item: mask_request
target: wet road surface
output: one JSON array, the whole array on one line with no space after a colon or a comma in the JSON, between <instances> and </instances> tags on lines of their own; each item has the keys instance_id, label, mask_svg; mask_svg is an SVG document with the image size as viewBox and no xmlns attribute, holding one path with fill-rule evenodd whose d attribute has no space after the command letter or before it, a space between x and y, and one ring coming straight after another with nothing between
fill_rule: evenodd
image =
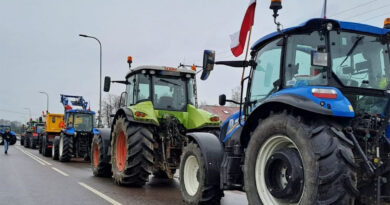
<instances>
[{"instance_id":1,"label":"wet road surface","mask_svg":"<svg viewBox=\"0 0 390 205\"><path fill-rule=\"evenodd\" d=\"M172 205L179 204L183 204L179 188L179 183L177 178L173 180L162 179L158 179L151 176L149 182L143 188L122 187L114 184L112 178L102 178L94 177L91 172L89 163L77 159L67 163L62 163L57 161L53 161L50 157L45 157L39 154L37 150L27 149L18 144L10 147L8 155L4 155L3 146L0 146L0 204L17 204L26 205L49 204L84 204L88 205L113 204L132 204L136 205L157 204L167 204ZM236 191L225 191L225 198L222 198L221 204L226 205L234 205L247 204L245 193Z\"/></svg>"}]
</instances>

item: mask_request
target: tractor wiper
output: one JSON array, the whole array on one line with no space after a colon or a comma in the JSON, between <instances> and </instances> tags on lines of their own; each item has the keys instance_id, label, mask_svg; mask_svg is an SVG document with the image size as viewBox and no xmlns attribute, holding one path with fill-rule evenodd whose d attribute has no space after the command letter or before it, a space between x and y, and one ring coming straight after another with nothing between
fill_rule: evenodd
<instances>
[{"instance_id":1,"label":"tractor wiper","mask_svg":"<svg viewBox=\"0 0 390 205\"><path fill-rule=\"evenodd\" d=\"M353 52L357 46L360 41L364 38L364 36L360 36L359 38L358 36L355 42L351 48L348 52L346 57L345 58L339 66L340 68L350 56Z\"/></svg>"},{"instance_id":2,"label":"tractor wiper","mask_svg":"<svg viewBox=\"0 0 390 205\"><path fill-rule=\"evenodd\" d=\"M159 79L159 81L169 83L177 86L181 86L178 84L164 79Z\"/></svg>"}]
</instances>

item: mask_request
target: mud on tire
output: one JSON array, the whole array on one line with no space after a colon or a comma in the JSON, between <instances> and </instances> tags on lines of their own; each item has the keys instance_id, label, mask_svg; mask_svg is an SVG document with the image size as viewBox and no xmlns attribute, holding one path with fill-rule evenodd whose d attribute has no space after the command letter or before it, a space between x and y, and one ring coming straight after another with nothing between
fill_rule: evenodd
<instances>
[{"instance_id":1,"label":"mud on tire","mask_svg":"<svg viewBox=\"0 0 390 205\"><path fill-rule=\"evenodd\" d=\"M205 163L203 156L200 149L197 144L193 143L189 143L183 150L181 158L180 169L179 168L180 176L180 187L183 199L186 204L190 204L194 205L199 204L219 204L220 200L223 195L223 191L219 189L219 186L209 186L205 184L207 176L205 174L206 170Z\"/></svg>"},{"instance_id":2,"label":"mud on tire","mask_svg":"<svg viewBox=\"0 0 390 205\"><path fill-rule=\"evenodd\" d=\"M111 136L111 160L113 177L115 182L120 185L141 186L147 182L152 171L153 161L153 145L154 141L152 132L146 127L142 125L131 123L122 116L116 120Z\"/></svg>"},{"instance_id":3,"label":"mud on tire","mask_svg":"<svg viewBox=\"0 0 390 205\"><path fill-rule=\"evenodd\" d=\"M90 157L91 155L91 166L94 176L101 177L112 177L111 166L109 163L109 159L104 155L104 149L102 137L98 135L94 135L93 140L92 138L91 152Z\"/></svg>"},{"instance_id":4,"label":"mud on tire","mask_svg":"<svg viewBox=\"0 0 390 205\"><path fill-rule=\"evenodd\" d=\"M289 200L291 204L353 204L355 196L359 193L356 188L356 176L354 160L352 150L353 144L339 131L328 122L323 121L316 119L314 123L309 121L304 122L301 117L294 117L293 115L285 113L278 113L270 116L261 122L251 135L251 138L246 152L244 168L244 176L245 188L249 204L280 204ZM295 150L299 153L303 167L303 189L298 195L298 199L284 198L283 200L274 196L261 181L265 181L266 169L261 167L261 163L257 160L266 155L263 151L272 146L263 146L264 144L271 145L272 140L278 139L278 136L283 136L287 143L291 141L290 147L295 146Z\"/></svg>"}]
</instances>

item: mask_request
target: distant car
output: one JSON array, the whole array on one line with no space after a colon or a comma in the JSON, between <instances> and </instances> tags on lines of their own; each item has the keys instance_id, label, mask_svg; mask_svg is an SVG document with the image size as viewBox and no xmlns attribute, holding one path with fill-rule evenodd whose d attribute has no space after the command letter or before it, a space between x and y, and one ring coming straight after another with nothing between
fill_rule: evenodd
<instances>
[{"instance_id":1,"label":"distant car","mask_svg":"<svg viewBox=\"0 0 390 205\"><path fill-rule=\"evenodd\" d=\"M10 131L12 137L11 138L10 145L14 145L15 144L17 139L16 138L16 134L12 131L10 126L6 125L0 125L0 145L3 145L4 144L4 140L2 136L5 132L6 129L8 128Z\"/></svg>"}]
</instances>

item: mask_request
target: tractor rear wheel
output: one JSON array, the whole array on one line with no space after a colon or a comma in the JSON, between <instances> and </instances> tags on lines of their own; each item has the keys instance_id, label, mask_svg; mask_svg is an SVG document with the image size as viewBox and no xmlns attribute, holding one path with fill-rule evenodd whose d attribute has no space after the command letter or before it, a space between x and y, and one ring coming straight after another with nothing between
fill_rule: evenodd
<instances>
[{"instance_id":1,"label":"tractor rear wheel","mask_svg":"<svg viewBox=\"0 0 390 205\"><path fill-rule=\"evenodd\" d=\"M53 140L52 153L51 151L51 156L53 160L58 160L59 158L59 140L57 137Z\"/></svg>"},{"instance_id":2,"label":"tractor rear wheel","mask_svg":"<svg viewBox=\"0 0 390 205\"><path fill-rule=\"evenodd\" d=\"M223 195L223 191L219 187L218 185L208 186L204 183L207 181L206 169L206 165L202 154L200 149L197 144L193 143L189 143L183 150L181 158L180 169L179 168L180 176L180 187L183 199L185 203L190 204L219 204L220 200Z\"/></svg>"},{"instance_id":3,"label":"tractor rear wheel","mask_svg":"<svg viewBox=\"0 0 390 205\"><path fill-rule=\"evenodd\" d=\"M113 177L115 182L120 185L141 186L147 182L150 174L151 174L153 165L153 135L151 131L143 125L131 123L122 116L116 120L111 136L111 160Z\"/></svg>"},{"instance_id":4,"label":"tractor rear wheel","mask_svg":"<svg viewBox=\"0 0 390 205\"><path fill-rule=\"evenodd\" d=\"M51 151L49 147L48 149L47 140L47 136L43 136L42 139L41 147L42 153L42 155L46 157L50 157Z\"/></svg>"},{"instance_id":5,"label":"tractor rear wheel","mask_svg":"<svg viewBox=\"0 0 390 205\"><path fill-rule=\"evenodd\" d=\"M36 148L36 144L34 139L32 135L29 140L30 145L28 146L32 149L35 149Z\"/></svg>"},{"instance_id":6,"label":"tractor rear wheel","mask_svg":"<svg viewBox=\"0 0 390 205\"><path fill-rule=\"evenodd\" d=\"M354 158L352 150L353 145L345 136L342 132L331 126L329 122L319 120L303 122L302 118L285 113L273 114L266 119L262 120L251 136L250 140L246 153L244 165L244 180L245 188L249 204L264 204L268 205L291 204L353 204L355 196L358 192L356 188L356 176Z\"/></svg>"},{"instance_id":7,"label":"tractor rear wheel","mask_svg":"<svg viewBox=\"0 0 390 205\"><path fill-rule=\"evenodd\" d=\"M30 146L29 137L30 139L29 135L26 135L24 141L24 146L25 148L29 148Z\"/></svg>"},{"instance_id":8,"label":"tractor rear wheel","mask_svg":"<svg viewBox=\"0 0 390 205\"><path fill-rule=\"evenodd\" d=\"M70 161L72 157L73 147L73 142L72 137L65 134L61 134L60 136L59 145L59 160L62 162L68 162Z\"/></svg>"},{"instance_id":9,"label":"tractor rear wheel","mask_svg":"<svg viewBox=\"0 0 390 205\"><path fill-rule=\"evenodd\" d=\"M109 163L109 159L105 156L104 151L103 141L100 135L95 135L92 140L91 153L91 165L94 176L101 177L110 177L112 176L111 167Z\"/></svg>"},{"instance_id":10,"label":"tractor rear wheel","mask_svg":"<svg viewBox=\"0 0 390 205\"><path fill-rule=\"evenodd\" d=\"M23 146L24 146L24 137L21 136L20 141L20 145Z\"/></svg>"},{"instance_id":11,"label":"tractor rear wheel","mask_svg":"<svg viewBox=\"0 0 390 205\"><path fill-rule=\"evenodd\" d=\"M11 138L10 145L14 145L16 143L17 139L15 135L14 134Z\"/></svg>"}]
</instances>

